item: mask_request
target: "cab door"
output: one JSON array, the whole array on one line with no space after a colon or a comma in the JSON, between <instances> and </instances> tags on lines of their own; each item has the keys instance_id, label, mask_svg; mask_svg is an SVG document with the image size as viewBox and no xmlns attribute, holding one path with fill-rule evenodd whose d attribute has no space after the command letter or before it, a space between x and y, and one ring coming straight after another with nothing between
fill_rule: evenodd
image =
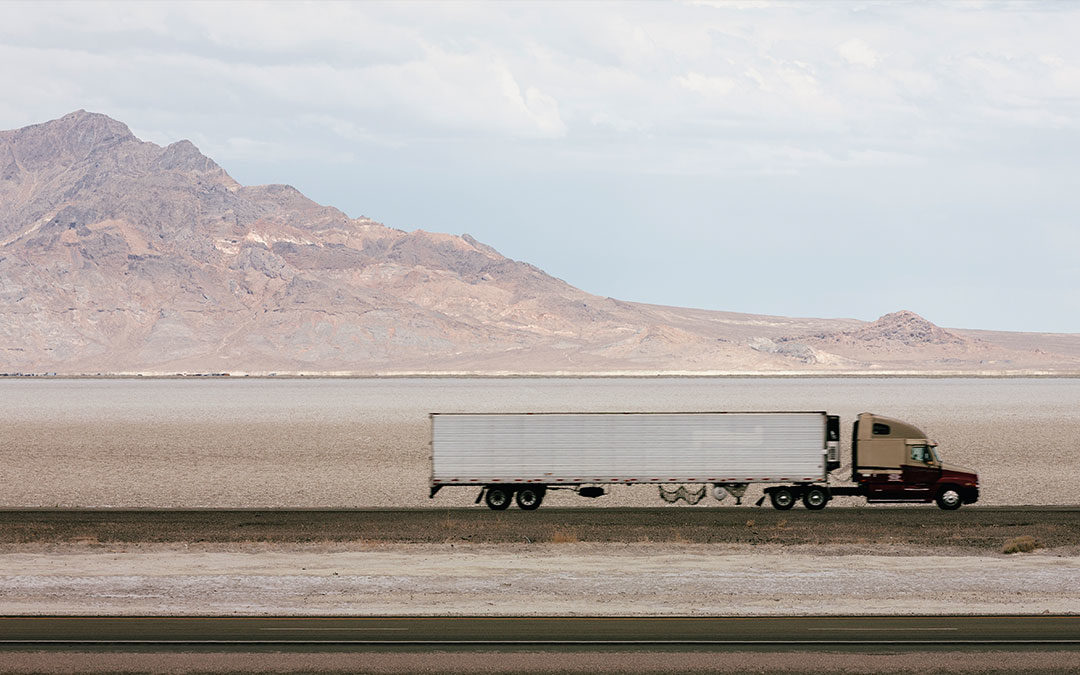
<instances>
[{"instance_id":1,"label":"cab door","mask_svg":"<svg viewBox=\"0 0 1080 675\"><path fill-rule=\"evenodd\" d=\"M907 499L924 499L928 501L934 497L933 492L941 476L941 467L935 460L930 448L924 444L907 445L908 453L901 471L903 485L902 490Z\"/></svg>"},{"instance_id":2,"label":"cab door","mask_svg":"<svg viewBox=\"0 0 1080 675\"><path fill-rule=\"evenodd\" d=\"M885 502L902 501L909 498L904 489L904 482L901 468L887 471L877 471L865 474L859 481L862 485L868 502L881 501Z\"/></svg>"}]
</instances>

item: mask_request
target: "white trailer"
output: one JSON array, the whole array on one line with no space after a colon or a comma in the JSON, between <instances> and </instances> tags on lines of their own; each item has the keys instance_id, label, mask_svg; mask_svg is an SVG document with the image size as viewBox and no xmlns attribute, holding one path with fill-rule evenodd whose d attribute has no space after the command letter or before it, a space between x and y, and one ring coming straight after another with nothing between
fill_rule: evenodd
<instances>
[{"instance_id":1,"label":"white trailer","mask_svg":"<svg viewBox=\"0 0 1080 675\"><path fill-rule=\"evenodd\" d=\"M828 473L839 466L838 418L823 412L729 412L649 413L608 413L431 414L432 473L430 497L447 486L479 486L478 502L483 498L491 509L502 510L515 500L521 509L536 509L549 489L568 489L588 498L604 495L606 485L658 484L664 500L695 503L704 497L710 484L717 500L729 493L739 500L751 483L796 483L807 508L823 508L830 495L826 486Z\"/></svg>"}]
</instances>

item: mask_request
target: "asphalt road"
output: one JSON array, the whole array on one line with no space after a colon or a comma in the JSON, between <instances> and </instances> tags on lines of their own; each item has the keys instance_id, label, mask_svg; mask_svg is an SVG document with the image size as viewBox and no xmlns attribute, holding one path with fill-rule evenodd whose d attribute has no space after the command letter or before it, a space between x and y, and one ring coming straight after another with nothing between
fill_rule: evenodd
<instances>
[{"instance_id":1,"label":"asphalt road","mask_svg":"<svg viewBox=\"0 0 1080 675\"><path fill-rule=\"evenodd\" d=\"M870 508L832 507L817 512L798 509L782 512L767 507L549 508L495 512L483 507L446 509L366 510L252 510L0 509L0 544L148 542L305 542L356 541L398 543L439 543L463 541L479 543L574 541L611 542L651 542L846 545L850 544L962 548L998 551L1006 539L1023 535L1035 537L1043 547L1080 546L1080 507L967 507L949 513L926 505Z\"/></svg>"},{"instance_id":2,"label":"asphalt road","mask_svg":"<svg viewBox=\"0 0 1080 675\"><path fill-rule=\"evenodd\" d=\"M798 648L804 650L882 647L897 649L1072 649L1080 648L1080 616L1032 616L682 617L597 618L593 617L357 617L353 618L277 617L0 617L0 649L106 647L110 648L175 646L243 649L261 646L280 648L343 647L551 647L574 648L610 647L728 648Z\"/></svg>"}]
</instances>

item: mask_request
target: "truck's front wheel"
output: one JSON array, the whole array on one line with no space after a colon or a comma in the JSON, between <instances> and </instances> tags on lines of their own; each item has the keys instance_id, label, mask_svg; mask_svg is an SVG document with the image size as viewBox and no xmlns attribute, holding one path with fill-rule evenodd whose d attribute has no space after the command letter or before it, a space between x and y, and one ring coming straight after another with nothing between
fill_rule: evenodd
<instances>
[{"instance_id":1,"label":"truck's front wheel","mask_svg":"<svg viewBox=\"0 0 1080 675\"><path fill-rule=\"evenodd\" d=\"M512 498L512 492L504 486L495 485L487 487L485 495L485 502L490 509L495 510L505 510L510 506Z\"/></svg>"},{"instance_id":2,"label":"truck's front wheel","mask_svg":"<svg viewBox=\"0 0 1080 675\"><path fill-rule=\"evenodd\" d=\"M544 495L544 488L531 487L522 487L517 490L515 496L515 500L519 508L526 510L535 510L541 505Z\"/></svg>"},{"instance_id":3,"label":"truck's front wheel","mask_svg":"<svg viewBox=\"0 0 1080 675\"><path fill-rule=\"evenodd\" d=\"M769 493L771 503L774 509L781 510L788 510L792 508L795 502L795 497L792 491L787 488L776 488Z\"/></svg>"},{"instance_id":4,"label":"truck's front wheel","mask_svg":"<svg viewBox=\"0 0 1080 675\"><path fill-rule=\"evenodd\" d=\"M962 501L960 493L956 488L950 487L944 487L938 494L936 498L936 502L939 507L944 510L955 510L961 507Z\"/></svg>"}]
</instances>

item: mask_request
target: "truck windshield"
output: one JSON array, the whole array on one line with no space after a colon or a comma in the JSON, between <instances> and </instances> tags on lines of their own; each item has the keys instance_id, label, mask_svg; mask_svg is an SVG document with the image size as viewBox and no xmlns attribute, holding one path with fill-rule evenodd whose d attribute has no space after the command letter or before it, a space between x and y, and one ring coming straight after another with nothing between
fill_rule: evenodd
<instances>
[{"instance_id":1,"label":"truck windshield","mask_svg":"<svg viewBox=\"0 0 1080 675\"><path fill-rule=\"evenodd\" d=\"M940 464L941 462L939 457L936 451L936 445L930 445L928 448L929 455L928 460L931 456L934 462Z\"/></svg>"}]
</instances>

